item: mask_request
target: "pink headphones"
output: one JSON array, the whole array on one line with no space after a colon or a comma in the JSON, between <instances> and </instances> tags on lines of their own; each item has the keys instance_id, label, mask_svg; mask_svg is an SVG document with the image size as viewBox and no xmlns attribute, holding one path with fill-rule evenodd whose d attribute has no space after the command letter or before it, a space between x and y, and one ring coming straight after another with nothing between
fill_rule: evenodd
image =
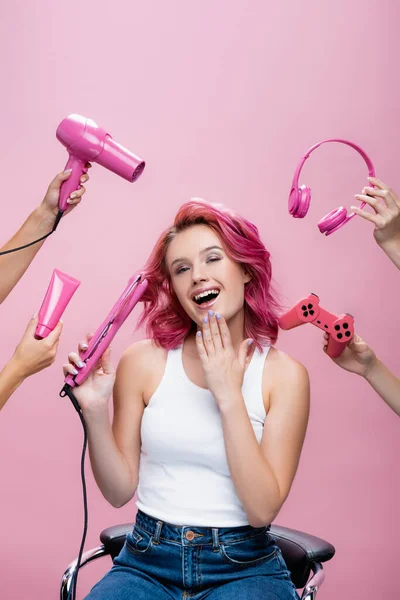
<instances>
[{"instance_id":1,"label":"pink headphones","mask_svg":"<svg viewBox=\"0 0 400 600\"><path fill-rule=\"evenodd\" d=\"M309 149L301 160L295 172L292 183L288 204L289 213L296 218L304 218L308 211L311 199L311 188L305 185L299 186L299 178L301 170L306 160L314 150L323 144L331 142L336 142L345 144L355 149L363 158L368 168L369 177L375 177L375 170L371 160L365 152L357 145L349 141L342 139L329 139L316 144ZM348 214L346 208L341 206L330 212L320 220L317 224L321 232L330 235L351 220L355 216L355 212ZM362 209L366 203L362 201L360 208Z\"/></svg>"}]
</instances>

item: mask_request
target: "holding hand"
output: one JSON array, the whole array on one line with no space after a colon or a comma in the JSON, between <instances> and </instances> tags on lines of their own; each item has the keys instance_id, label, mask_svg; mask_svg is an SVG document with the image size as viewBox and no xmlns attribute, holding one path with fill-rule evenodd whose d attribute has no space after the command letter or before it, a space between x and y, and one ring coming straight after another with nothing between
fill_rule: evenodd
<instances>
[{"instance_id":1,"label":"holding hand","mask_svg":"<svg viewBox=\"0 0 400 600\"><path fill-rule=\"evenodd\" d=\"M375 224L374 235L376 241L395 263L400 269L400 264L394 260L394 255L395 251L400 252L400 201L392 190L384 183L380 179L368 177L369 180L374 187L365 187L361 193L354 196L359 200L366 203L374 209L375 213L373 214L352 206L351 208L356 214Z\"/></svg>"},{"instance_id":2,"label":"holding hand","mask_svg":"<svg viewBox=\"0 0 400 600\"><path fill-rule=\"evenodd\" d=\"M74 394L78 401L83 411L87 411L94 412L108 407L108 402L112 392L115 379L115 370L110 359L111 348L109 347L104 353L99 361L86 380L80 385L74 388ZM81 370L85 369L86 365L81 359L78 353L73 352L68 355L69 363L63 365L64 376L69 374L76 375ZM79 342L78 351L81 352L87 349L89 340L93 337L88 334L86 342Z\"/></svg>"},{"instance_id":3,"label":"holding hand","mask_svg":"<svg viewBox=\"0 0 400 600\"><path fill-rule=\"evenodd\" d=\"M229 328L224 318L218 314L214 315L213 311L209 311L208 316L204 318L202 331L198 331L196 337L196 343L203 368L208 388L213 395L219 407L241 393L245 369L250 359L249 348L254 340L248 339L243 341L237 355L232 345Z\"/></svg>"},{"instance_id":4,"label":"holding hand","mask_svg":"<svg viewBox=\"0 0 400 600\"><path fill-rule=\"evenodd\" d=\"M361 337L355 335L340 356L332 359L334 362L347 371L366 377L378 361L376 355ZM323 350L326 353L329 336L326 332L323 337Z\"/></svg>"},{"instance_id":5,"label":"holding hand","mask_svg":"<svg viewBox=\"0 0 400 600\"><path fill-rule=\"evenodd\" d=\"M49 213L50 215L57 216L58 212L59 193L60 193L61 184L69 178L72 171L68 170L60 173L53 179L49 186L45 196L41 204L41 208L44 213ZM79 204L86 189L82 184L89 180L89 174L83 174L80 179L80 184L79 189L73 192L67 202L71 206L65 211L64 216L70 212ZM91 167L91 163L86 163L87 168Z\"/></svg>"},{"instance_id":6,"label":"holding hand","mask_svg":"<svg viewBox=\"0 0 400 600\"><path fill-rule=\"evenodd\" d=\"M61 320L52 332L45 338L41 340L35 339L35 332L38 321L36 314L30 321L23 337L18 345L10 362L14 365L21 378L23 379L48 367L55 361L59 340L62 330L63 324Z\"/></svg>"}]
</instances>

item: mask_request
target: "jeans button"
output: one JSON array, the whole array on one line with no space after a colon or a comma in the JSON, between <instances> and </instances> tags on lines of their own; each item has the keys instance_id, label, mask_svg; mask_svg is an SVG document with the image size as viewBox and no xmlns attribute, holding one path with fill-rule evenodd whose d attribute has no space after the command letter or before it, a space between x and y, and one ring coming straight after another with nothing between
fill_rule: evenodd
<instances>
[{"instance_id":1,"label":"jeans button","mask_svg":"<svg viewBox=\"0 0 400 600\"><path fill-rule=\"evenodd\" d=\"M194 539L195 535L193 531L190 530L186 532L185 536L188 541L192 541Z\"/></svg>"}]
</instances>

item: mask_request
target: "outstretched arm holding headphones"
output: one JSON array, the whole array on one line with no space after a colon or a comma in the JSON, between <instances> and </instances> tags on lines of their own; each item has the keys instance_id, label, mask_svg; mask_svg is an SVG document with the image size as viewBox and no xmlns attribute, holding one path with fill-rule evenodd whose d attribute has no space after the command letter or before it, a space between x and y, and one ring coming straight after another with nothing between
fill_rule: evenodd
<instances>
[{"instance_id":1,"label":"outstretched arm holding headphones","mask_svg":"<svg viewBox=\"0 0 400 600\"><path fill-rule=\"evenodd\" d=\"M366 220L372 222L375 226L373 234L375 239L378 244L396 266L400 269L400 201L392 190L383 182L376 178L368 177L369 181L375 187L365 187L360 194L356 194L356 198L366 203L374 209L374 214L368 212L355 207L350 207L354 212Z\"/></svg>"},{"instance_id":2,"label":"outstretched arm holding headphones","mask_svg":"<svg viewBox=\"0 0 400 600\"><path fill-rule=\"evenodd\" d=\"M400 201L392 190L382 181L374 177L368 177L372 187L365 187L360 194L354 196L359 200L366 203L374 209L374 214L353 206L351 208L356 214L375 225L373 234L377 243L397 267L400 269ZM341 356L332 360L341 367L346 370L364 377L381 398L386 402L388 406L400 416L400 379L393 374L377 357L373 351L361 337L355 335L344 351ZM328 335L324 334L323 346L326 353Z\"/></svg>"},{"instance_id":3,"label":"outstretched arm holding headphones","mask_svg":"<svg viewBox=\"0 0 400 600\"><path fill-rule=\"evenodd\" d=\"M11 395L22 383L26 378L50 366L55 360L59 339L61 334L63 323L60 321L51 333L45 338L41 340L37 340L34 336L38 320L37 315L34 315L30 321L23 337L16 349L13 356L0 373L0 411Z\"/></svg>"},{"instance_id":4,"label":"outstretched arm holding headphones","mask_svg":"<svg viewBox=\"0 0 400 600\"><path fill-rule=\"evenodd\" d=\"M400 380L378 359L373 351L361 337L355 335L341 355L337 358L331 359L337 364L344 369L348 371L359 375L365 378L366 380L385 402L388 406L400 416ZM327 348L328 334L325 332L323 343L325 353Z\"/></svg>"},{"instance_id":5,"label":"outstretched arm holding headphones","mask_svg":"<svg viewBox=\"0 0 400 600\"><path fill-rule=\"evenodd\" d=\"M1 248L0 252L23 246L45 235L52 230L58 211L58 201L61 184L70 176L71 171L58 174L50 184L42 202L29 216L17 233ZM0 304L3 302L21 278L44 242L44 240L21 250L0 256ZM81 185L79 189L71 195L69 203L70 207L64 214L68 214L80 201L86 189ZM81 184L88 180L89 175L85 174L80 178Z\"/></svg>"}]
</instances>

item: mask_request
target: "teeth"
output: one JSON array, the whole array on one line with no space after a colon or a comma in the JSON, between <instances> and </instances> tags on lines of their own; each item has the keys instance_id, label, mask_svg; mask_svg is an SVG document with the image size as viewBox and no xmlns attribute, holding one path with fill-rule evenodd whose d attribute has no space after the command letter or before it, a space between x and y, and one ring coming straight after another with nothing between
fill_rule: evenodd
<instances>
[{"instance_id":1,"label":"teeth","mask_svg":"<svg viewBox=\"0 0 400 600\"><path fill-rule=\"evenodd\" d=\"M201 298L207 296L212 293L219 294L219 290L215 289L211 289L201 293L195 296L194 295L194 300L196 301Z\"/></svg>"}]
</instances>

